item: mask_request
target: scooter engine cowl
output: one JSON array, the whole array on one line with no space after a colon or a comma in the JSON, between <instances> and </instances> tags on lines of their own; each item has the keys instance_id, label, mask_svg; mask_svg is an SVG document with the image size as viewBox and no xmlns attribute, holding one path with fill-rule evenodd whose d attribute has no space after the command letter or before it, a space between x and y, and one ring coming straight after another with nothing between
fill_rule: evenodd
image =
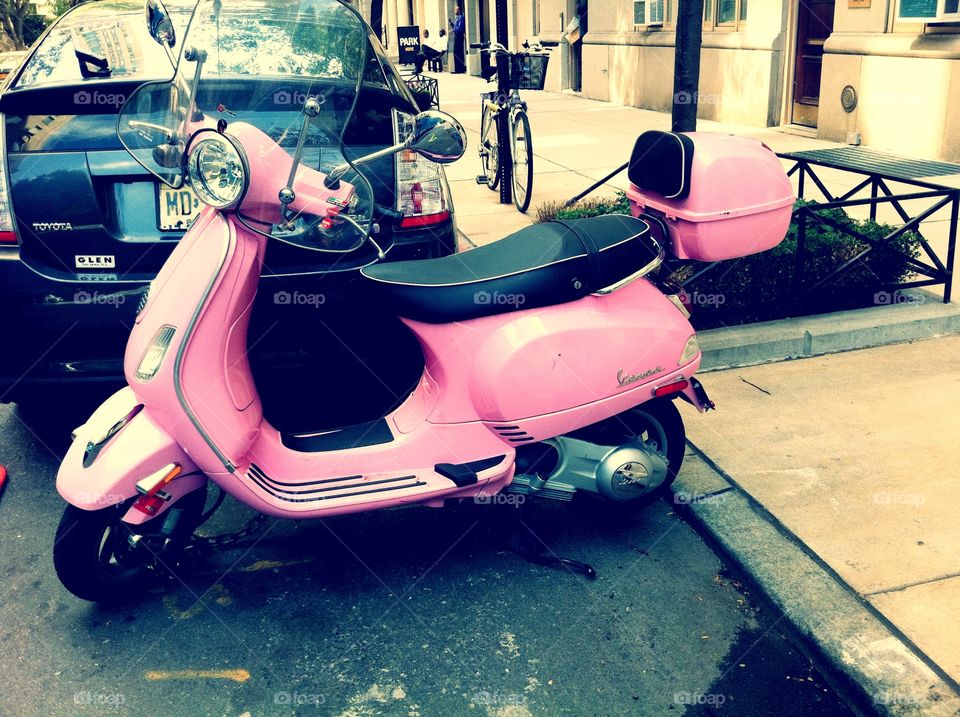
<instances>
[{"instance_id":1,"label":"scooter engine cowl","mask_svg":"<svg viewBox=\"0 0 960 717\"><path fill-rule=\"evenodd\" d=\"M643 444L637 443L623 445L610 452L597 466L595 477L598 491L601 495L611 500L622 502L636 500L655 490L665 482L668 474L668 465L664 456Z\"/></svg>"}]
</instances>

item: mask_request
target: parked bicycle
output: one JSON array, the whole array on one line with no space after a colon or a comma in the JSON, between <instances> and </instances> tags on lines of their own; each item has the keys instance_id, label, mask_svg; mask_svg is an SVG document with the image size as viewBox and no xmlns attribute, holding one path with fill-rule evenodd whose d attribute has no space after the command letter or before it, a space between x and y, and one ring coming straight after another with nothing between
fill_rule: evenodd
<instances>
[{"instance_id":1,"label":"parked bicycle","mask_svg":"<svg viewBox=\"0 0 960 717\"><path fill-rule=\"evenodd\" d=\"M520 89L543 90L550 48L557 46L557 42L540 41L532 44L524 43L522 52L511 52L501 44L494 42L472 43L470 47L488 53L496 59L496 66L484 75L488 81L496 77L498 81L498 91L482 93L481 139L479 146L482 174L477 177L478 184L486 183L491 190L497 190L504 169L501 165L500 122L501 113L507 112L507 124L510 141L504 148L509 153L512 181L513 202L520 212L526 212L531 200L533 180L533 158L532 138L526 103L520 96Z\"/></svg>"}]
</instances>

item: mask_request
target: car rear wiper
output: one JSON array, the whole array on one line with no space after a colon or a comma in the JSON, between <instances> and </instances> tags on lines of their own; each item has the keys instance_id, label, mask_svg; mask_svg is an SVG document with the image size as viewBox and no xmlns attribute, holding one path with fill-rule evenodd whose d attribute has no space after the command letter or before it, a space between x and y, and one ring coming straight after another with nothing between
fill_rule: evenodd
<instances>
[{"instance_id":1,"label":"car rear wiper","mask_svg":"<svg viewBox=\"0 0 960 717\"><path fill-rule=\"evenodd\" d=\"M83 78L102 78L111 76L111 70L107 59L75 48L74 52L78 60L81 74Z\"/></svg>"}]
</instances>

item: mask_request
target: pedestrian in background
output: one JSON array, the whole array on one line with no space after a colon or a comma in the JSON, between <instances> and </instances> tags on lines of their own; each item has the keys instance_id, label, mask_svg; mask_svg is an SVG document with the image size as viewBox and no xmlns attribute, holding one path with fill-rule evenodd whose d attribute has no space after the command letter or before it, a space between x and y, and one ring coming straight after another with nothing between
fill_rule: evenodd
<instances>
[{"instance_id":1,"label":"pedestrian in background","mask_svg":"<svg viewBox=\"0 0 960 717\"><path fill-rule=\"evenodd\" d=\"M431 62L431 69L438 72L443 71L443 65L447 51L448 51L449 39L447 36L446 30L442 29L439 32L439 38L436 42L435 47L440 53L440 56Z\"/></svg>"},{"instance_id":2,"label":"pedestrian in background","mask_svg":"<svg viewBox=\"0 0 960 717\"><path fill-rule=\"evenodd\" d=\"M453 40L454 67L453 74L466 73L465 56L466 45L465 40L465 22L460 5L455 5L454 10L454 16L452 19L448 18L448 22Z\"/></svg>"},{"instance_id":3,"label":"pedestrian in background","mask_svg":"<svg viewBox=\"0 0 960 717\"><path fill-rule=\"evenodd\" d=\"M430 33L428 29L424 29L423 34L423 41L420 52L416 57L416 74L422 74L424 61L428 61L430 69L433 70L435 63L439 66L439 59L443 53L437 48L435 40L431 39Z\"/></svg>"}]
</instances>

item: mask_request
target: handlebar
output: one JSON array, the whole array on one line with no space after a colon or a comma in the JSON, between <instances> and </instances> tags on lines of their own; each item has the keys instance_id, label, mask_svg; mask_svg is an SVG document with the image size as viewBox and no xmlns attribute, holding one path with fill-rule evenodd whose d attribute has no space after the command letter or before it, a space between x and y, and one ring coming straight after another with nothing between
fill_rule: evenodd
<instances>
[{"instance_id":1,"label":"handlebar","mask_svg":"<svg viewBox=\"0 0 960 717\"><path fill-rule=\"evenodd\" d=\"M392 224L398 223L404 216L402 212L395 210L379 204L374 204L374 210L373 217L375 221Z\"/></svg>"}]
</instances>

